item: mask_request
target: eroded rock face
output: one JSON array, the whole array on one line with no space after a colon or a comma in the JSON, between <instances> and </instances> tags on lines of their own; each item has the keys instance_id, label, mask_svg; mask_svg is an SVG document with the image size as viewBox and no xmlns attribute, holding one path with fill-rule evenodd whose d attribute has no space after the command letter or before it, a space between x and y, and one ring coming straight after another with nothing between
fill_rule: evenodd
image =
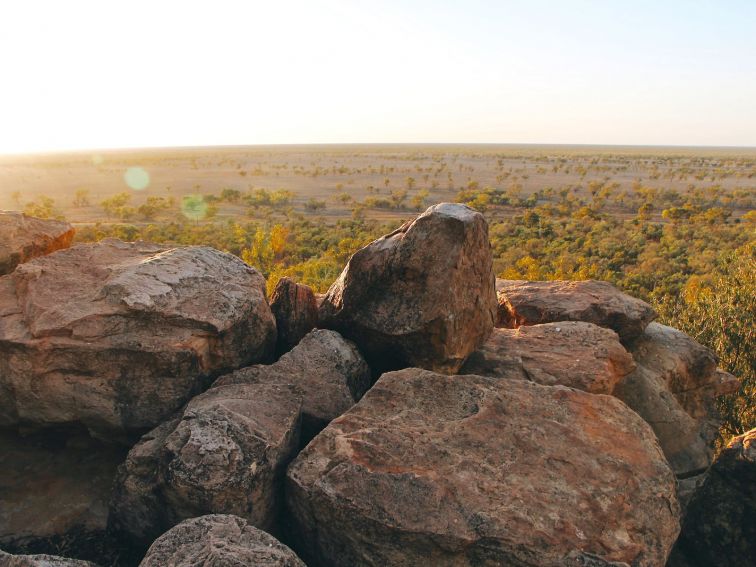
<instances>
[{"instance_id":1,"label":"eroded rock face","mask_svg":"<svg viewBox=\"0 0 756 567\"><path fill-rule=\"evenodd\" d=\"M95 244L81 245L20 265L12 274L0 278L0 426L42 426L81 423L96 435L113 439L155 426L208 384L217 374L263 360L272 355L276 335L274 319L265 298L265 278L234 256L204 247L169 248L140 242L129 244L112 239Z\"/></svg>"},{"instance_id":2,"label":"eroded rock face","mask_svg":"<svg viewBox=\"0 0 756 567\"><path fill-rule=\"evenodd\" d=\"M318 305L312 289L308 286L297 283L285 276L279 280L271 296L270 306L275 317L278 335L277 349L279 353L287 352L296 346L303 337L318 325Z\"/></svg>"},{"instance_id":3,"label":"eroded rock face","mask_svg":"<svg viewBox=\"0 0 756 567\"><path fill-rule=\"evenodd\" d=\"M497 307L487 223L482 215L464 205L444 203L432 207L414 220L356 252L352 257L337 281L330 288L320 308L320 326L336 330L357 344L372 366L383 368L417 366L447 373L455 373L470 353L482 345L493 327Z\"/></svg>"},{"instance_id":4,"label":"eroded rock face","mask_svg":"<svg viewBox=\"0 0 756 567\"><path fill-rule=\"evenodd\" d=\"M243 519L232 515L207 515L185 521L165 533L152 544L140 567L194 567L199 565L208 566L300 567L306 567L293 551L265 532L256 528Z\"/></svg>"},{"instance_id":5,"label":"eroded rock face","mask_svg":"<svg viewBox=\"0 0 756 567\"><path fill-rule=\"evenodd\" d=\"M370 370L354 343L346 340L337 332L328 330L314 330L308 334L289 352L272 365L257 365L239 370L219 378L213 385L269 383L295 384L303 393L302 417L302 437L305 444L331 421L352 407L364 394L372 383Z\"/></svg>"},{"instance_id":6,"label":"eroded rock face","mask_svg":"<svg viewBox=\"0 0 756 567\"><path fill-rule=\"evenodd\" d=\"M146 435L131 450L117 477L110 506L109 528L137 547L145 548L161 534L184 519L214 513L234 514L248 519L253 525L269 530L275 526L280 499L280 486L285 467L294 456L298 447L300 429L301 393L293 386L286 384L232 384L215 387L192 399L182 412Z\"/></svg>"},{"instance_id":7,"label":"eroded rock face","mask_svg":"<svg viewBox=\"0 0 756 567\"><path fill-rule=\"evenodd\" d=\"M720 423L715 406L715 397L736 391L739 383L732 376L717 369L717 359L715 354L680 331L657 323L651 323L643 334L629 346L638 368L617 387L615 394L652 426L673 469L678 475L686 476L705 470L712 461L715 441Z\"/></svg>"},{"instance_id":8,"label":"eroded rock face","mask_svg":"<svg viewBox=\"0 0 756 567\"><path fill-rule=\"evenodd\" d=\"M0 548L15 554L35 554L44 553L80 557L96 561L111 557L113 547L106 537L108 505L112 484L119 464L123 462L127 451L122 447L102 444L82 433L47 432L25 437L6 431L0 431Z\"/></svg>"},{"instance_id":9,"label":"eroded rock face","mask_svg":"<svg viewBox=\"0 0 756 567\"><path fill-rule=\"evenodd\" d=\"M612 561L647 567L663 565L679 531L675 479L649 426L617 399L562 387L549 387L523 381L493 379L475 376L446 376L415 368L384 374L360 402L320 433L290 466L287 475L287 504L294 523L293 543L310 566L395 565L483 566L506 565L530 566L605 565Z\"/></svg>"},{"instance_id":10,"label":"eroded rock face","mask_svg":"<svg viewBox=\"0 0 756 567\"><path fill-rule=\"evenodd\" d=\"M711 467L702 487L693 495L675 551L681 554L691 567L705 567L709 566L736 567L747 565L756 565L756 487L756 429L733 439Z\"/></svg>"},{"instance_id":11,"label":"eroded rock face","mask_svg":"<svg viewBox=\"0 0 756 567\"><path fill-rule=\"evenodd\" d=\"M0 550L0 567L99 567L91 562L43 554L31 555L14 555L8 554Z\"/></svg>"},{"instance_id":12,"label":"eroded rock face","mask_svg":"<svg viewBox=\"0 0 756 567\"><path fill-rule=\"evenodd\" d=\"M69 247L74 237L75 230L68 222L30 217L19 212L0 211L0 276L10 273L20 264L33 258L51 253Z\"/></svg>"},{"instance_id":13,"label":"eroded rock face","mask_svg":"<svg viewBox=\"0 0 756 567\"><path fill-rule=\"evenodd\" d=\"M495 329L485 344L468 358L460 373L502 378L517 378L519 372L521 378L546 385L563 385L598 394L611 394L618 383L635 368L632 357L619 342L617 333L590 323L565 321L567 322L542 324L512 329Z\"/></svg>"},{"instance_id":14,"label":"eroded rock face","mask_svg":"<svg viewBox=\"0 0 756 567\"><path fill-rule=\"evenodd\" d=\"M651 306L641 300L623 293L607 282L591 280L583 281L539 281L505 280L497 279L496 286L498 301L497 327L516 328L520 326L562 321L584 321L615 330L624 343L640 335L649 323L656 317L656 313Z\"/></svg>"}]
</instances>

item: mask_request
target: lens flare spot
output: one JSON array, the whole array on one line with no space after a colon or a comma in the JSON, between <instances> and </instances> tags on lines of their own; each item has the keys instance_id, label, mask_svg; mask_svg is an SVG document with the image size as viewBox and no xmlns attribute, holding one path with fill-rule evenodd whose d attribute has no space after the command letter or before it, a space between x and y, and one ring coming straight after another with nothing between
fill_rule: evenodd
<instances>
[{"instance_id":1,"label":"lens flare spot","mask_svg":"<svg viewBox=\"0 0 756 567\"><path fill-rule=\"evenodd\" d=\"M150 177L147 171L140 167L132 167L127 169L124 175L125 182L132 190L142 190L148 187L150 182Z\"/></svg>"},{"instance_id":2,"label":"lens flare spot","mask_svg":"<svg viewBox=\"0 0 756 567\"><path fill-rule=\"evenodd\" d=\"M101 165L104 161L104 158L99 154L96 154L92 155L91 160L93 165L97 166Z\"/></svg>"},{"instance_id":3,"label":"lens flare spot","mask_svg":"<svg viewBox=\"0 0 756 567\"><path fill-rule=\"evenodd\" d=\"M182 214L188 219L196 221L202 220L207 215L207 204L204 200L203 196L199 195L187 195L182 199L181 208Z\"/></svg>"}]
</instances>

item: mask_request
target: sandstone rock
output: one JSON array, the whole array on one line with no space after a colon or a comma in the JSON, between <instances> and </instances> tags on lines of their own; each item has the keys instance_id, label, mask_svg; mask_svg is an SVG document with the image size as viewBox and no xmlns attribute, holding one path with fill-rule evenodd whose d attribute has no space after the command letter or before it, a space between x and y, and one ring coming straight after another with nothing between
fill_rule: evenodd
<instances>
[{"instance_id":1,"label":"sandstone rock","mask_svg":"<svg viewBox=\"0 0 756 567\"><path fill-rule=\"evenodd\" d=\"M271 309L275 317L278 334L277 349L279 353L288 352L308 333L317 326L318 319L318 306L312 289L305 285L296 283L289 278L285 277L280 279L275 288L271 297Z\"/></svg>"},{"instance_id":2,"label":"sandstone rock","mask_svg":"<svg viewBox=\"0 0 756 567\"><path fill-rule=\"evenodd\" d=\"M0 550L0 567L98 567L93 563L86 561L55 556L45 554L35 555L14 555L8 554Z\"/></svg>"},{"instance_id":3,"label":"sandstone rock","mask_svg":"<svg viewBox=\"0 0 756 567\"><path fill-rule=\"evenodd\" d=\"M516 378L519 372L521 378L546 385L563 385L598 394L611 394L618 383L635 368L632 357L619 342L617 333L590 323L565 321L567 322L542 324L514 329L496 329L483 347L471 355L461 369L460 374L472 374L500 378Z\"/></svg>"},{"instance_id":4,"label":"sandstone rock","mask_svg":"<svg viewBox=\"0 0 756 567\"><path fill-rule=\"evenodd\" d=\"M732 440L711 467L702 487L697 491L690 502L676 550L683 555L690 567L739 567L747 565L756 565L756 428Z\"/></svg>"},{"instance_id":5,"label":"sandstone rock","mask_svg":"<svg viewBox=\"0 0 756 567\"><path fill-rule=\"evenodd\" d=\"M675 480L649 426L617 399L567 388L472 376L445 376L415 368L384 374L358 404L322 431L290 465L287 475L287 503L294 526L292 543L310 566L392 565L483 566L506 565L529 566L600 565L622 562L640 567L663 565L677 535L679 509L675 494Z\"/></svg>"},{"instance_id":6,"label":"sandstone rock","mask_svg":"<svg viewBox=\"0 0 756 567\"><path fill-rule=\"evenodd\" d=\"M615 394L652 426L676 475L687 476L705 470L711 462L720 421L716 414L715 397L737 389L737 382L732 376L717 369L716 355L680 331L657 323L650 323L643 335L629 346L638 367L615 389Z\"/></svg>"},{"instance_id":7,"label":"sandstone rock","mask_svg":"<svg viewBox=\"0 0 756 567\"><path fill-rule=\"evenodd\" d=\"M329 291L320 308L320 325L338 331L358 345L372 366L380 369L418 366L448 373L456 372L470 353L480 347L491 332L496 312L496 301L487 223L482 215L463 205L444 203L432 207L414 220L356 252Z\"/></svg>"},{"instance_id":8,"label":"sandstone rock","mask_svg":"<svg viewBox=\"0 0 756 567\"><path fill-rule=\"evenodd\" d=\"M80 557L99 562L104 558L110 558L113 550L106 537L108 505L111 488L118 466L126 456L126 448L101 444L86 435L60 432L39 434L25 437L6 431L0 431L0 547L6 551L19 554L40 553Z\"/></svg>"},{"instance_id":9,"label":"sandstone rock","mask_svg":"<svg viewBox=\"0 0 756 567\"><path fill-rule=\"evenodd\" d=\"M40 426L82 423L95 434L112 439L140 432L161 422L220 373L266 359L274 351L275 322L266 301L264 277L237 258L207 247L167 248L151 244L109 240L96 244L82 245L28 262L0 280L0 426Z\"/></svg>"},{"instance_id":10,"label":"sandstone rock","mask_svg":"<svg viewBox=\"0 0 756 567\"><path fill-rule=\"evenodd\" d=\"M219 378L213 385L267 383L295 384L303 393L302 417L302 439L305 444L331 421L352 407L364 394L372 383L370 370L354 344L344 339L336 331L314 330L305 336L298 345L272 365L257 365L239 370Z\"/></svg>"},{"instance_id":11,"label":"sandstone rock","mask_svg":"<svg viewBox=\"0 0 756 567\"><path fill-rule=\"evenodd\" d=\"M110 506L110 529L135 546L145 548L163 532L185 519L211 513L228 513L244 517L256 526L269 530L275 525L284 468L297 452L299 438L301 395L294 386L277 384L232 384L213 388L191 400L181 413L143 437L131 450L117 477Z\"/></svg>"},{"instance_id":12,"label":"sandstone rock","mask_svg":"<svg viewBox=\"0 0 756 567\"><path fill-rule=\"evenodd\" d=\"M583 321L609 328L617 332L623 343L640 335L648 324L656 317L656 313L649 304L623 293L607 282L590 280L584 281L539 281L505 280L497 279L496 284L499 305L497 323L499 327L515 328L520 326L562 321Z\"/></svg>"},{"instance_id":13,"label":"sandstone rock","mask_svg":"<svg viewBox=\"0 0 756 567\"><path fill-rule=\"evenodd\" d=\"M75 231L71 225L62 221L42 219L27 216L19 212L0 211L0 275L4 275L13 271L16 266L33 258L51 253L69 247L73 239Z\"/></svg>"},{"instance_id":14,"label":"sandstone rock","mask_svg":"<svg viewBox=\"0 0 756 567\"><path fill-rule=\"evenodd\" d=\"M185 521L165 533L152 544L140 567L194 567L199 565L223 567L228 566L272 567L305 567L304 563L287 547L270 535L252 526L244 519L231 515L208 515Z\"/></svg>"}]
</instances>

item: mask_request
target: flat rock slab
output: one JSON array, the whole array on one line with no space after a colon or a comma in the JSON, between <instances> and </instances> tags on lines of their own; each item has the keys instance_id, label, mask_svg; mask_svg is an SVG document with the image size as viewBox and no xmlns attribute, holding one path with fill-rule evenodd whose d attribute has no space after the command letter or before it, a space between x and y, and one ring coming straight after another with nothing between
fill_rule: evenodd
<instances>
[{"instance_id":1,"label":"flat rock slab","mask_svg":"<svg viewBox=\"0 0 756 567\"><path fill-rule=\"evenodd\" d=\"M484 566L512 565L525 566L603 565L612 561L647 567L663 565L679 531L679 508L675 493L675 479L649 426L617 399L558 386L553 387L515 380L498 380L476 376L447 376L415 368L384 374L359 403L319 434L290 466L287 476L287 503L294 526L293 545L309 566L393 565Z\"/></svg>"},{"instance_id":2,"label":"flat rock slab","mask_svg":"<svg viewBox=\"0 0 756 567\"><path fill-rule=\"evenodd\" d=\"M711 467L701 487L691 499L680 536L675 549L675 555L680 554L687 562L679 562L692 567L705 567L714 565L720 567L739 567L747 565L756 565L756 428L742 435L733 438Z\"/></svg>"},{"instance_id":3,"label":"flat rock slab","mask_svg":"<svg viewBox=\"0 0 756 567\"><path fill-rule=\"evenodd\" d=\"M239 370L219 378L213 385L270 383L293 384L303 393L302 415L302 436L304 443L308 442L331 421L351 408L364 394L372 384L370 369L355 345L334 331L318 329L310 332L289 352L272 365L256 365Z\"/></svg>"},{"instance_id":4,"label":"flat rock slab","mask_svg":"<svg viewBox=\"0 0 756 567\"><path fill-rule=\"evenodd\" d=\"M7 431L0 431L0 548L17 553L52 553L58 555L68 555L72 552L93 559L110 554L108 543L103 540L107 525L108 503L117 468L127 455L124 447L103 445L82 435L37 435L22 437Z\"/></svg>"},{"instance_id":5,"label":"flat rock slab","mask_svg":"<svg viewBox=\"0 0 756 567\"><path fill-rule=\"evenodd\" d=\"M96 564L86 561L55 556L45 554L23 555L13 555L0 551L0 567L98 567Z\"/></svg>"},{"instance_id":6,"label":"flat rock slab","mask_svg":"<svg viewBox=\"0 0 756 567\"><path fill-rule=\"evenodd\" d=\"M617 332L623 342L629 341L641 334L645 328L657 315L653 308L646 302L623 293L607 282L591 280L581 281L540 281L506 280L496 279L496 288L498 299L498 307L497 327L516 328L520 326L562 321L583 321L609 328Z\"/></svg>"},{"instance_id":7,"label":"flat rock slab","mask_svg":"<svg viewBox=\"0 0 756 567\"><path fill-rule=\"evenodd\" d=\"M452 374L459 369L469 354L481 346L493 328L497 308L488 227L483 215L464 205L443 203L432 207L414 220L357 251L351 258L339 278L330 288L320 307L320 326L336 330L356 343L374 369L394 369L409 366L416 366Z\"/></svg>"},{"instance_id":8,"label":"flat rock slab","mask_svg":"<svg viewBox=\"0 0 756 567\"><path fill-rule=\"evenodd\" d=\"M237 258L207 247L170 248L139 242L130 244L108 239L97 244L81 245L21 265L11 274L0 278L0 427L38 427L83 423L93 434L112 439L140 433L160 423L219 374L272 356L276 334L274 319L266 300L264 277Z\"/></svg>"},{"instance_id":9,"label":"flat rock slab","mask_svg":"<svg viewBox=\"0 0 756 567\"><path fill-rule=\"evenodd\" d=\"M0 275L11 273L18 265L36 257L48 254L69 247L73 241L75 230L68 222L31 217L18 212L0 211Z\"/></svg>"},{"instance_id":10,"label":"flat rock slab","mask_svg":"<svg viewBox=\"0 0 756 567\"><path fill-rule=\"evenodd\" d=\"M460 371L461 374L472 374L500 378L522 378L545 385L563 385L598 394L611 394L615 388L635 367L632 357L620 343L616 332L589 323L564 321L564 322L524 326L517 329L495 329L485 344L468 358Z\"/></svg>"},{"instance_id":11,"label":"flat rock slab","mask_svg":"<svg viewBox=\"0 0 756 567\"><path fill-rule=\"evenodd\" d=\"M295 455L299 445L301 394L295 387L287 384L232 384L213 388L191 400L184 410L172 419L143 437L131 450L115 481L110 508L109 528L134 546L144 549L162 533L185 519L212 513L234 514L248 519L253 525L269 530L275 527L281 499L280 494L285 467Z\"/></svg>"},{"instance_id":12,"label":"flat rock slab","mask_svg":"<svg viewBox=\"0 0 756 567\"><path fill-rule=\"evenodd\" d=\"M294 552L267 533L252 526L244 519L231 515L207 515L185 521L171 529L155 541L142 561L139 567L194 567L200 565L210 567L245 566L256 567L306 567Z\"/></svg>"}]
</instances>

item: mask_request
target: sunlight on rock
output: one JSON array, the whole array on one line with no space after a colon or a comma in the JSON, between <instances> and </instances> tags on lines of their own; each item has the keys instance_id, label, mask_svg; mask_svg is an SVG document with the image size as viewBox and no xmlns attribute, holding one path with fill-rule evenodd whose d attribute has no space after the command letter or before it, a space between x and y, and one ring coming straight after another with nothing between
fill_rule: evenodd
<instances>
[{"instance_id":1,"label":"sunlight on rock","mask_svg":"<svg viewBox=\"0 0 756 567\"><path fill-rule=\"evenodd\" d=\"M144 169L140 167L129 167L124 175L124 180L129 187L134 190L143 190L149 186L150 180L149 173Z\"/></svg>"},{"instance_id":2,"label":"sunlight on rock","mask_svg":"<svg viewBox=\"0 0 756 567\"><path fill-rule=\"evenodd\" d=\"M187 219L198 221L206 217L207 209L207 204L201 195L187 195L182 199L181 208L182 213Z\"/></svg>"}]
</instances>

